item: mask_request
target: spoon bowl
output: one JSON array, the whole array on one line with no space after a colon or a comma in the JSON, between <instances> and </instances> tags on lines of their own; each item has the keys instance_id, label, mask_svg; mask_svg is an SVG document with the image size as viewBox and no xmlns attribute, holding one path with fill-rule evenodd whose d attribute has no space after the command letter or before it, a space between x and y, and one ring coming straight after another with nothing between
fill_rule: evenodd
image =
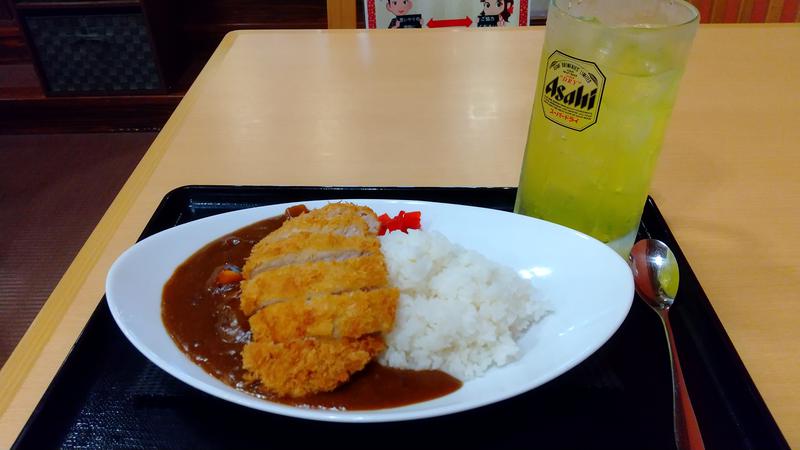
<instances>
[{"instance_id":1,"label":"spoon bowl","mask_svg":"<svg viewBox=\"0 0 800 450\"><path fill-rule=\"evenodd\" d=\"M671 307L677 294L679 283L679 270L677 261L673 253L663 242L653 239L646 239L636 243L631 251L631 265L637 291L640 295L651 307L663 309Z\"/></svg>"}]
</instances>

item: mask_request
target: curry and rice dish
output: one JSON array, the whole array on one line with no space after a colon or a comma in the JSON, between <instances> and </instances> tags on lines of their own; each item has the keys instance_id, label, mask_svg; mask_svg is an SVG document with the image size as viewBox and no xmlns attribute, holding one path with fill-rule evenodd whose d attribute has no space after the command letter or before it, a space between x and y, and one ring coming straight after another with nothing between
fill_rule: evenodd
<instances>
[{"instance_id":1,"label":"curry and rice dish","mask_svg":"<svg viewBox=\"0 0 800 450\"><path fill-rule=\"evenodd\" d=\"M419 213L409 215L417 226L396 226L400 217L377 216L370 208L344 203L334 203L308 212L303 205L287 209L285 215L261 221L209 243L178 267L163 289L162 318L169 334L183 352L210 374L236 388L264 398L293 405L361 410L399 406L439 397L460 388L461 383L514 360L520 353L515 341L534 322L548 311L534 299L530 284L511 270L450 242L444 236L419 229Z\"/></svg>"}]
</instances>

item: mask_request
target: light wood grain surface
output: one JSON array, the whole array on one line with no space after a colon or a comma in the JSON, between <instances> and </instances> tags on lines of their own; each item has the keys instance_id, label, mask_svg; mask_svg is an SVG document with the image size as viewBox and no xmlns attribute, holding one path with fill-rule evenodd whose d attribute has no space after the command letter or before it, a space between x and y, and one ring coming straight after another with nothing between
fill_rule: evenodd
<instances>
[{"instance_id":1,"label":"light wood grain surface","mask_svg":"<svg viewBox=\"0 0 800 450\"><path fill-rule=\"evenodd\" d=\"M102 295L105 275L112 261L136 239L165 192L189 184L316 185L512 186L517 182L533 96L544 29L515 29L489 33L482 30L394 31L253 31L232 33L225 40L103 218L0 375L0 447L7 447L15 438ZM800 218L800 158L798 154L800 106L800 58L800 26L732 25L700 27L665 141L652 192L767 403L791 444L800 445L800 345L800 305L799 240L793 238Z\"/></svg>"}]
</instances>

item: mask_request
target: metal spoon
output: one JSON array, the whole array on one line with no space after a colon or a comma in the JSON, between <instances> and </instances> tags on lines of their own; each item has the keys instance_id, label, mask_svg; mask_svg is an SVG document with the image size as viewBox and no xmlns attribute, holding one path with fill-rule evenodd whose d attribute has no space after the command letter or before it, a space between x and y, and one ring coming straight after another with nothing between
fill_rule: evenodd
<instances>
[{"instance_id":1,"label":"metal spoon","mask_svg":"<svg viewBox=\"0 0 800 450\"><path fill-rule=\"evenodd\" d=\"M673 389L674 425L676 443L678 448L696 450L705 448L696 418L685 384L669 319L669 310L673 303L679 286L679 271L677 262L673 253L662 241L651 239L646 239L637 242L632 248L630 257L636 292L660 316L666 332L671 357Z\"/></svg>"}]
</instances>

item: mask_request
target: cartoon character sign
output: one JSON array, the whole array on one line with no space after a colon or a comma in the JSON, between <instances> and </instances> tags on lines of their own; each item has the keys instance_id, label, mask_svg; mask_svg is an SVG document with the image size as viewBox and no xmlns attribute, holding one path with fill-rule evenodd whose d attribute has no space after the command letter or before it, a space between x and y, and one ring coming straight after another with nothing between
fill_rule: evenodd
<instances>
[{"instance_id":1,"label":"cartoon character sign","mask_svg":"<svg viewBox=\"0 0 800 450\"><path fill-rule=\"evenodd\" d=\"M407 14L413 9L414 5L412 0L387 0L386 9L395 16L390 22L388 28L422 28L422 14Z\"/></svg>"},{"instance_id":2,"label":"cartoon character sign","mask_svg":"<svg viewBox=\"0 0 800 450\"><path fill-rule=\"evenodd\" d=\"M385 28L399 29L404 28L433 28L454 27L461 28L484 27L507 27L526 26L530 23L529 5L533 0L363 0L365 5L365 22L368 29Z\"/></svg>"},{"instance_id":3,"label":"cartoon character sign","mask_svg":"<svg viewBox=\"0 0 800 450\"><path fill-rule=\"evenodd\" d=\"M482 5L483 9L478 17L478 27L505 27L513 13L514 0L481 0L480 2Z\"/></svg>"}]
</instances>

